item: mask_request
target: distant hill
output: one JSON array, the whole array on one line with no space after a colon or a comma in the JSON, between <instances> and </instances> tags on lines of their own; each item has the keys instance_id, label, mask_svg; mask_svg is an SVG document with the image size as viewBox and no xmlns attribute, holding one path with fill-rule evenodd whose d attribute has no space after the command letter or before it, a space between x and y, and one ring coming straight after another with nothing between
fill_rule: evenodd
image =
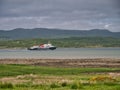
<instances>
[{"instance_id":1,"label":"distant hill","mask_svg":"<svg viewBox=\"0 0 120 90\"><path fill-rule=\"evenodd\" d=\"M17 28L12 30L7 31L3 30L0 30L0 38L16 39L20 39L33 38L59 38L74 37L97 37L95 36L100 37L113 37L120 38L120 32L111 32L108 30L104 29L100 29L84 30L72 30L56 29L40 28L29 29Z\"/></svg>"}]
</instances>

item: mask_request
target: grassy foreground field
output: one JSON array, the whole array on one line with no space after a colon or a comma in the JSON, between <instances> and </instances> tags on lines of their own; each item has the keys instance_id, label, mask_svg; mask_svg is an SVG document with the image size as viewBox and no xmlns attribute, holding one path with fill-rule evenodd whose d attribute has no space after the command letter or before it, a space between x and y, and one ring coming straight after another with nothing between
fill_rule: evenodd
<instances>
[{"instance_id":1,"label":"grassy foreground field","mask_svg":"<svg viewBox=\"0 0 120 90\"><path fill-rule=\"evenodd\" d=\"M56 67L42 66L23 65L21 64L11 64L7 65L3 64L0 64L0 90L39 90L120 90L120 68L76 68L69 68Z\"/></svg>"}]
</instances>

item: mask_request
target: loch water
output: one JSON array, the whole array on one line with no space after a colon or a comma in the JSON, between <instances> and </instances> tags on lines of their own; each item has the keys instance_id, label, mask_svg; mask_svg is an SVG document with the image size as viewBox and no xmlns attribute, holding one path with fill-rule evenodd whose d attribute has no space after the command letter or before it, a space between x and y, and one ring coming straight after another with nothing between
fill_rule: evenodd
<instances>
[{"instance_id":1,"label":"loch water","mask_svg":"<svg viewBox=\"0 0 120 90\"><path fill-rule=\"evenodd\" d=\"M34 51L30 50L32 51L25 49L0 49L0 58L4 59L7 58L32 58L50 59L54 58L52 59L73 59L88 58L120 58L120 49L119 47L117 48L58 48L55 50L48 50Z\"/></svg>"}]
</instances>

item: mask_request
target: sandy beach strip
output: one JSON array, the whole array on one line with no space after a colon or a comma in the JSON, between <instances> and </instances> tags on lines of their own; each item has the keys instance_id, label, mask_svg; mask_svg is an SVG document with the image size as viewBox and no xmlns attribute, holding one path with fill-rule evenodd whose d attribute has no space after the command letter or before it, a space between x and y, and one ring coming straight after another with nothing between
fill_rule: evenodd
<instances>
[{"instance_id":1,"label":"sandy beach strip","mask_svg":"<svg viewBox=\"0 0 120 90\"><path fill-rule=\"evenodd\" d=\"M84 59L86 58L80 59L31 59L33 58L29 59L11 59L7 58L5 59L0 59L0 64L23 64L30 65L41 66L45 66L60 67L105 67L112 68L110 67L114 68L112 67L116 68L120 68L120 59L116 58L118 59L114 58L88 58Z\"/></svg>"}]
</instances>

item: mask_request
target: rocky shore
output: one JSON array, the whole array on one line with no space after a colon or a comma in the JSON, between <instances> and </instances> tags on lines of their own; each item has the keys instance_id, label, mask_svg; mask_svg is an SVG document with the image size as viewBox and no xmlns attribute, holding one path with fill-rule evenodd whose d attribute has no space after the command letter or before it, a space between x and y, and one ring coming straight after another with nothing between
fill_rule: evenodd
<instances>
[{"instance_id":1,"label":"rocky shore","mask_svg":"<svg viewBox=\"0 0 120 90\"><path fill-rule=\"evenodd\" d=\"M45 66L60 67L102 67L115 68L119 68L120 66L120 59L112 58L90 58L90 59L88 58L84 59L86 58L82 59L11 59L5 58L7 59L0 59L0 64L23 64L30 65L41 66Z\"/></svg>"}]
</instances>

